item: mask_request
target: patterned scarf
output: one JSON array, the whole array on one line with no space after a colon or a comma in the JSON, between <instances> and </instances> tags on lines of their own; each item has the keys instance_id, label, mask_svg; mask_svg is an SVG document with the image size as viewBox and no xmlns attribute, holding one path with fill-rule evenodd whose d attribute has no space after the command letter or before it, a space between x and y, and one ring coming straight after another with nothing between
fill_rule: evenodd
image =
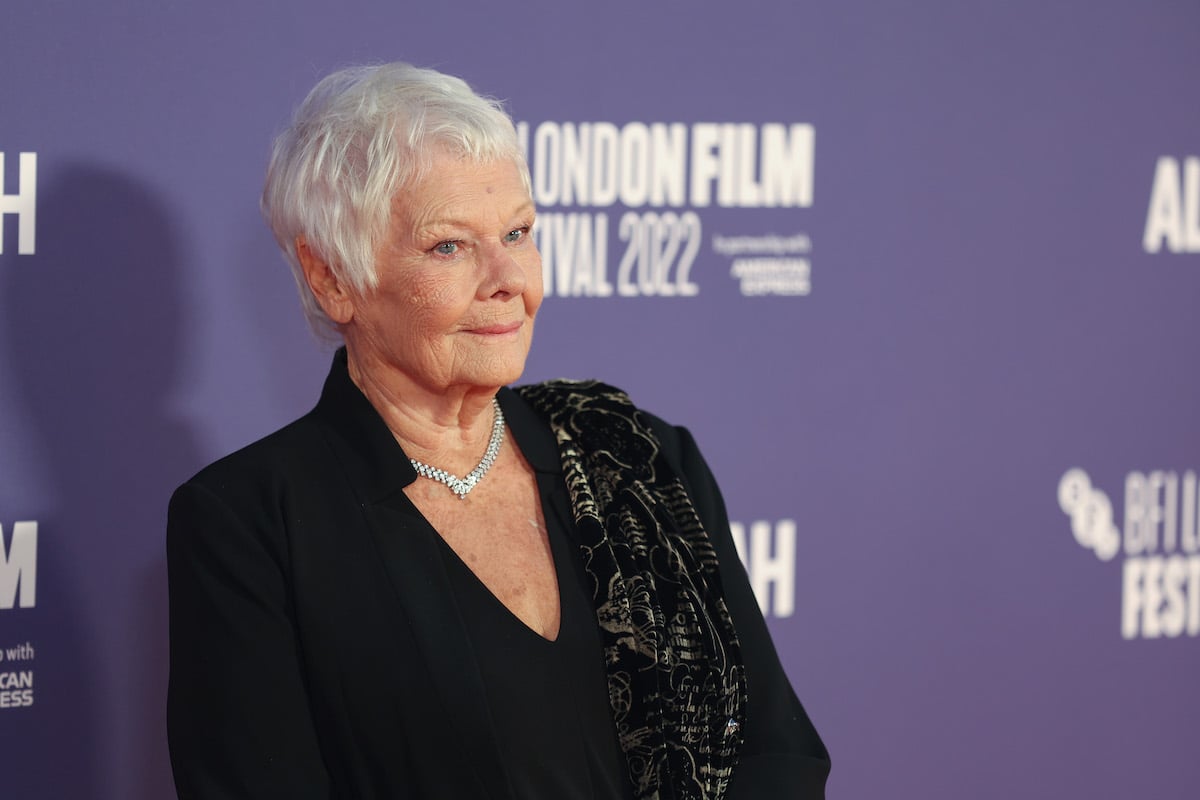
<instances>
[{"instance_id":1,"label":"patterned scarf","mask_svg":"<svg viewBox=\"0 0 1200 800\"><path fill-rule=\"evenodd\" d=\"M715 552L679 477L670 468L652 431L624 393L598 382L555 381L518 388L518 393L548 421L556 435L603 642L611 707L637 800L720 800L724 796L741 747L747 691L738 640L724 600Z\"/></svg>"}]
</instances>

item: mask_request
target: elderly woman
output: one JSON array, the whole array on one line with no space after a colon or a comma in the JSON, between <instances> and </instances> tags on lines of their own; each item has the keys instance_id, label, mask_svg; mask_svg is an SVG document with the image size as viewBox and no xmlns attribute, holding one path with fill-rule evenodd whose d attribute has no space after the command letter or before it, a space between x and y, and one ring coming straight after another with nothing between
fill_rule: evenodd
<instances>
[{"instance_id":1,"label":"elderly woman","mask_svg":"<svg viewBox=\"0 0 1200 800\"><path fill-rule=\"evenodd\" d=\"M315 88L275 144L262 207L294 271L309 321L343 340L314 411L284 429L208 467L176 491L170 506L168 538L171 638L169 729L172 760L180 798L388 798L546 798L822 798L828 755L788 684L732 544L721 496L689 433L635 408L621 392L599 383L557 382L507 389L522 374L542 293L529 175L510 118L456 78L399 64L336 72Z\"/></svg>"}]
</instances>

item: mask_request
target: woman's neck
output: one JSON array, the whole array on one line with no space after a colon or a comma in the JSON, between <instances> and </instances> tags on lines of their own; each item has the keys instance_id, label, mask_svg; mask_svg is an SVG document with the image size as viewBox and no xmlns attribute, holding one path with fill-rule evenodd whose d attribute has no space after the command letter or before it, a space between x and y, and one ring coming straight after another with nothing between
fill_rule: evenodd
<instances>
[{"instance_id":1,"label":"woman's neck","mask_svg":"<svg viewBox=\"0 0 1200 800\"><path fill-rule=\"evenodd\" d=\"M409 457L457 474L465 474L476 466L490 438L494 416L493 398L500 387L439 387L425 384L386 364L358 359L348 347L348 370L351 379L379 414Z\"/></svg>"}]
</instances>

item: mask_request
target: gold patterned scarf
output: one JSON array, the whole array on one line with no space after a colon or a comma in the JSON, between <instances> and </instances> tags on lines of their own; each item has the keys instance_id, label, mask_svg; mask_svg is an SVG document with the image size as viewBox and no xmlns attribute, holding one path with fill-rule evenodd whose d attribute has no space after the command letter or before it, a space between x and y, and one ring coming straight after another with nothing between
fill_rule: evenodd
<instances>
[{"instance_id":1,"label":"gold patterned scarf","mask_svg":"<svg viewBox=\"0 0 1200 800\"><path fill-rule=\"evenodd\" d=\"M741 747L746 701L746 683L738 640L724 600L715 552L679 476L668 464L649 425L623 392L598 382L557 381L518 388L518 392L550 425L556 435L604 647L610 703L637 800L720 800L725 794Z\"/></svg>"}]
</instances>

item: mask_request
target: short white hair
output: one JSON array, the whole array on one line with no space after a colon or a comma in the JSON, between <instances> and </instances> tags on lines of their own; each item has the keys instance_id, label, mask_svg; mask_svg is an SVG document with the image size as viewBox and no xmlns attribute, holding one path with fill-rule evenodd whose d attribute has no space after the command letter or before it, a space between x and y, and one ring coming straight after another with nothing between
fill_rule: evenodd
<instances>
[{"instance_id":1,"label":"short white hair","mask_svg":"<svg viewBox=\"0 0 1200 800\"><path fill-rule=\"evenodd\" d=\"M323 312L307 283L297 252L297 238L303 236L312 252L328 264L338 278L362 294L378 285L374 258L387 231L394 199L426 174L436 151L442 149L480 164L509 159L518 166L527 190L530 186L529 174L513 122L498 100L477 94L460 78L399 62L343 69L321 79L298 108L290 125L275 139L261 202L262 211L292 270L309 324L318 335L337 338L337 327Z\"/></svg>"}]
</instances>

